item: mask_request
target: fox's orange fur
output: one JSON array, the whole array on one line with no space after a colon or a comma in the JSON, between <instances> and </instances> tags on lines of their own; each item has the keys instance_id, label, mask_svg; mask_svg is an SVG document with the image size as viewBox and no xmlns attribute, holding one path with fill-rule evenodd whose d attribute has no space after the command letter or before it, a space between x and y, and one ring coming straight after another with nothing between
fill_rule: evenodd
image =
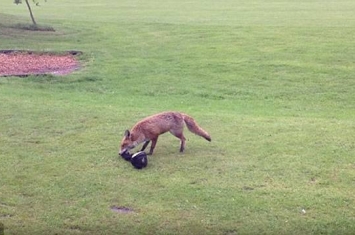
<instances>
[{"instance_id":1,"label":"fox's orange fur","mask_svg":"<svg viewBox=\"0 0 355 235\"><path fill-rule=\"evenodd\" d=\"M120 154L131 149L144 142L143 146L141 150L142 151L146 148L150 141L152 141L149 154L152 154L156 145L159 135L169 131L173 135L180 139L181 143L180 148L180 152L183 152L185 147L185 138L183 134L184 122L188 128L191 132L204 138L209 141L211 141L210 135L200 127L198 125L194 120L194 119L186 114L177 112L163 112L145 118L137 123L130 131L126 130L120 146Z\"/></svg>"}]
</instances>

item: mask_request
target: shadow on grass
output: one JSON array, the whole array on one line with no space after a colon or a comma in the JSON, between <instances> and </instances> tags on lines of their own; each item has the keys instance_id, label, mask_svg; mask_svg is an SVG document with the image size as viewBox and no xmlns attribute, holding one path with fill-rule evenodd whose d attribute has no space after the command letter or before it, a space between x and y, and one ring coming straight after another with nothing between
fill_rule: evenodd
<instances>
[{"instance_id":1,"label":"shadow on grass","mask_svg":"<svg viewBox=\"0 0 355 235\"><path fill-rule=\"evenodd\" d=\"M24 19L21 17L5 14L0 13L0 28L6 28L19 30L34 31L40 31L55 32L55 29L51 26L39 24L35 25L30 23L23 23ZM18 22L19 23L14 23L14 22Z\"/></svg>"},{"instance_id":2,"label":"shadow on grass","mask_svg":"<svg viewBox=\"0 0 355 235\"><path fill-rule=\"evenodd\" d=\"M42 31L55 32L55 29L53 27L45 25L38 25L22 23L18 23L16 24L8 25L7 27L15 29L23 30L36 31Z\"/></svg>"}]
</instances>

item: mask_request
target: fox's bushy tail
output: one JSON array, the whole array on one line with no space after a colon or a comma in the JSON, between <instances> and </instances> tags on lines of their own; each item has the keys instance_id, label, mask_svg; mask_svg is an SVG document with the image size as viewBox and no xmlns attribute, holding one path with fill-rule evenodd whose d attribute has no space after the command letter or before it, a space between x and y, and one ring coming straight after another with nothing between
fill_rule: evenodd
<instances>
[{"instance_id":1,"label":"fox's bushy tail","mask_svg":"<svg viewBox=\"0 0 355 235\"><path fill-rule=\"evenodd\" d=\"M209 134L199 126L198 125L192 117L187 115L188 114L182 114L183 119L187 127L191 132L204 138L209 141L211 141L211 138Z\"/></svg>"}]
</instances>

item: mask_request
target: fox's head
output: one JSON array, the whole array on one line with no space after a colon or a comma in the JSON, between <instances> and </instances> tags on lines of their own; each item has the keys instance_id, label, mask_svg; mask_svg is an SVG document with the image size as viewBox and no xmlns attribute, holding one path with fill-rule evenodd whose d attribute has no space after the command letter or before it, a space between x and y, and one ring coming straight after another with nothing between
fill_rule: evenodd
<instances>
[{"instance_id":1,"label":"fox's head","mask_svg":"<svg viewBox=\"0 0 355 235\"><path fill-rule=\"evenodd\" d=\"M120 145L120 149L119 154L121 155L125 152L131 150L129 149L133 149L136 145L135 140L134 142L133 137L129 130L126 130L124 134L124 136L122 140Z\"/></svg>"}]
</instances>

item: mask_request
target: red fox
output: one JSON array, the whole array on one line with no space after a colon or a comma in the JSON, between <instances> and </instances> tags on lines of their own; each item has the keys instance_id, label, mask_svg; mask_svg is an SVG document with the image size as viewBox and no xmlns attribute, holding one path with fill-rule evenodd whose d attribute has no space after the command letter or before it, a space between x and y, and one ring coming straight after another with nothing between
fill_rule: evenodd
<instances>
[{"instance_id":1,"label":"red fox","mask_svg":"<svg viewBox=\"0 0 355 235\"><path fill-rule=\"evenodd\" d=\"M183 134L184 121L188 128L191 132L204 138L209 141L211 141L210 135L197 124L194 119L186 114L177 112L163 112L145 118L137 123L131 130L132 131L126 130L124 136L121 142L120 149L119 153L120 155L144 142L143 146L141 150L143 152L148 145L152 140L149 155L152 155L158 139L158 136L168 131L175 136L180 139L181 143L180 148L180 152L183 152L185 147L185 138Z\"/></svg>"}]
</instances>

